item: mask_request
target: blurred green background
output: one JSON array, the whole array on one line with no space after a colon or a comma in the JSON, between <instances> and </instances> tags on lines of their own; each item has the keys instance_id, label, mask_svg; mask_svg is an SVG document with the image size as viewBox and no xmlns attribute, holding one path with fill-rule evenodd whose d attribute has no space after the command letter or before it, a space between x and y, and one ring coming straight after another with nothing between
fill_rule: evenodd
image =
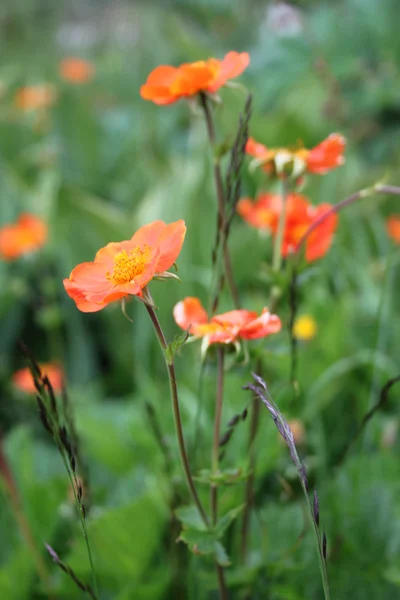
<instances>
[{"instance_id":1,"label":"blurred green background","mask_svg":"<svg viewBox=\"0 0 400 600\"><path fill-rule=\"evenodd\" d=\"M15 343L22 338L40 361L59 360L64 364L90 479L93 503L88 519L102 599L217 598L213 564L175 545L168 504L176 487L184 504L187 497L178 460L165 367L143 306L133 301L127 305L132 324L126 321L117 303L96 314L81 314L65 293L61 282L77 263L92 260L96 250L110 242L129 238L138 227L155 219L186 221L188 232L178 263L182 283L152 283L159 316L169 339L178 332L171 315L174 304L186 295L197 295L208 305L215 207L211 157L202 116L192 113L184 101L162 108L140 99L139 88L154 67L222 56L229 50L249 51L252 63L239 80L255 94L250 134L272 147L302 142L310 148L336 130L348 139L345 167L307 181L304 192L315 202L337 202L354 191L379 181L398 184L400 113L400 38L398 34L398 0L367 0L272 2L257 0L180 0L139 2L2 0L0 11L0 225L14 221L23 210L45 217L50 229L50 240L40 253L11 263L0 262L0 420L5 451L14 473L37 544L50 543L85 582L90 580L89 564L61 459L38 419L34 399L17 391L11 382L12 372L25 365ZM286 328L273 339L258 343L267 384L286 417L302 420L306 436L299 449L320 496L321 521L327 532L332 599L343 600L391 600L400 596L400 488L398 388L394 387L384 410L378 413L340 467L336 460L387 380L399 373L400 339L399 302L399 251L387 237L384 219L399 210L397 197L373 196L341 213L334 245L326 257L310 266L299 279L299 314L311 314L319 326L316 338L299 346L298 375L301 394L293 401L289 379L290 345ZM317 559L301 491L288 454L267 414L261 412L257 442L255 501L247 565L238 560L239 518L228 534L226 546L233 563L226 575L233 599L308 600L322 598ZM211 357L202 376L199 344L185 347L176 360L186 436L194 470L209 466L216 368ZM36 577L34 561L18 530L5 493L0 495L0 598L18 600L46 597ZM268 302L269 285L262 262L270 258L270 241L236 218L230 244L243 307L259 311ZM240 90L224 89L215 116L219 141L232 140L246 98ZM223 424L248 404L250 395L240 389L250 378L250 364L232 367L226 378ZM15 106L15 93L21 86L53 83L58 99L47 111L23 113ZM59 78L58 63L68 55L88 59L96 66L93 80L76 86ZM223 458L223 467L247 468L247 421L238 426ZM57 598L76 599L84 596L44 553ZM169 474L146 412L146 401L154 407L174 467ZM220 510L227 510L243 502L244 482L223 489ZM244 171L243 195L254 196L260 180ZM286 297L277 311L286 325L290 314ZM225 295L220 310L233 308Z\"/></svg>"}]
</instances>

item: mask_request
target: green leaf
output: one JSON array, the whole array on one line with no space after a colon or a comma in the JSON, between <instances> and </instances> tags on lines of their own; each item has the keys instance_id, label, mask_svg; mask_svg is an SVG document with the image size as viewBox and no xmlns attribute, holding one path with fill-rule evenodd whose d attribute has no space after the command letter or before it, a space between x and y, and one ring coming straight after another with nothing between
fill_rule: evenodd
<instances>
[{"instance_id":1,"label":"green leaf","mask_svg":"<svg viewBox=\"0 0 400 600\"><path fill-rule=\"evenodd\" d=\"M184 345L187 340L189 336L188 330L187 330L181 334L176 335L171 343L167 347L165 351L165 355L168 363L172 362L175 355L182 345Z\"/></svg>"},{"instance_id":2,"label":"green leaf","mask_svg":"<svg viewBox=\"0 0 400 600\"><path fill-rule=\"evenodd\" d=\"M242 504L234 508L229 511L222 517L218 521L215 527L215 531L220 538L226 530L236 517L241 513L244 508L245 504Z\"/></svg>"},{"instance_id":3,"label":"green leaf","mask_svg":"<svg viewBox=\"0 0 400 600\"><path fill-rule=\"evenodd\" d=\"M216 473L212 473L209 469L202 469L194 478L197 482L209 485L211 484L224 485L233 485L247 479L251 471L244 471L239 467L235 468L230 468L220 471Z\"/></svg>"},{"instance_id":4,"label":"green leaf","mask_svg":"<svg viewBox=\"0 0 400 600\"><path fill-rule=\"evenodd\" d=\"M194 506L186 506L176 509L175 514L182 523L185 528L190 528L194 529L198 531L206 531L207 527L203 521L197 508L193 505Z\"/></svg>"},{"instance_id":5,"label":"green leaf","mask_svg":"<svg viewBox=\"0 0 400 600\"><path fill-rule=\"evenodd\" d=\"M222 566L229 566L230 562L225 550L218 538L216 531L210 530L201 531L192 529L184 529L177 541L182 541L187 544L190 550L194 553L200 555L210 555Z\"/></svg>"}]
</instances>

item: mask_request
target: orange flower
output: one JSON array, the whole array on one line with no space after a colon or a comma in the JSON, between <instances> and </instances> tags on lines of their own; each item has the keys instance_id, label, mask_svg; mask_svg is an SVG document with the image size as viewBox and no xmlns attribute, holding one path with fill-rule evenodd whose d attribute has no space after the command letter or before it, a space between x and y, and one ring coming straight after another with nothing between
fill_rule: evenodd
<instances>
[{"instance_id":1,"label":"orange flower","mask_svg":"<svg viewBox=\"0 0 400 600\"><path fill-rule=\"evenodd\" d=\"M140 89L140 95L145 99L160 105L170 104L184 97L193 96L200 92L214 93L229 80L237 77L245 70L251 60L247 52L239 53L232 51L227 54L222 61L212 58L205 61L199 61L192 63L185 63L178 67L163 65L158 67L151 72L146 82Z\"/></svg>"},{"instance_id":2,"label":"orange flower","mask_svg":"<svg viewBox=\"0 0 400 600\"><path fill-rule=\"evenodd\" d=\"M47 226L40 218L28 213L22 213L19 217L16 223L3 226L0 230L0 255L3 259L8 261L16 259L25 254L37 250L43 246L47 239Z\"/></svg>"},{"instance_id":3,"label":"orange flower","mask_svg":"<svg viewBox=\"0 0 400 600\"><path fill-rule=\"evenodd\" d=\"M331 205L327 203L314 206L302 195L294 193L287 195L285 225L282 247L282 256L286 257L295 247L309 227L319 218L330 209ZM259 229L265 229L275 235L277 232L280 214L282 209L282 198L277 195L266 193L260 195L255 202L247 198L240 200L237 209L239 214L251 225ZM337 214L332 214L323 221L308 237L306 241L306 261L311 262L325 255L330 248L337 225Z\"/></svg>"},{"instance_id":4,"label":"orange flower","mask_svg":"<svg viewBox=\"0 0 400 600\"><path fill-rule=\"evenodd\" d=\"M265 146L257 142L253 138L249 138L246 145L246 152L255 158L257 164L261 164L266 172L270 173L279 174L286 173L297 177L306 172L314 174L324 174L344 163L343 153L345 149L346 142L343 136L336 133L332 133L321 143L310 150L303 147L295 150L285 148L269 149Z\"/></svg>"},{"instance_id":5,"label":"orange flower","mask_svg":"<svg viewBox=\"0 0 400 600\"><path fill-rule=\"evenodd\" d=\"M47 375L55 393L61 392L63 386L64 374L62 368L55 363L45 363L39 365L42 375ZM13 374L12 380L15 386L20 390L26 393L32 394L36 392L36 389L33 377L29 368L22 368Z\"/></svg>"},{"instance_id":6,"label":"orange flower","mask_svg":"<svg viewBox=\"0 0 400 600\"><path fill-rule=\"evenodd\" d=\"M400 215L391 215L387 220L386 227L387 225L387 231L389 236L396 244L400 244Z\"/></svg>"},{"instance_id":7,"label":"orange flower","mask_svg":"<svg viewBox=\"0 0 400 600\"><path fill-rule=\"evenodd\" d=\"M185 222L181 220L167 225L162 221L156 221L140 228L129 241L112 242L98 251L93 262L82 263L75 267L68 278L63 283L68 295L75 301L78 309L84 312L95 312L101 310L109 303L129 295L142 296L142 289L155 277L162 278L172 277L166 271L173 265L181 250L186 232Z\"/></svg>"},{"instance_id":8,"label":"orange flower","mask_svg":"<svg viewBox=\"0 0 400 600\"><path fill-rule=\"evenodd\" d=\"M67 81L74 84L81 84L86 82L93 78L95 71L95 66L87 60L71 57L62 60L59 66L59 71L62 78Z\"/></svg>"},{"instance_id":9,"label":"orange flower","mask_svg":"<svg viewBox=\"0 0 400 600\"><path fill-rule=\"evenodd\" d=\"M24 111L28 111L48 108L53 105L56 99L56 93L54 87L49 84L38 84L38 85L22 87L17 90L15 97L15 103L18 109Z\"/></svg>"},{"instance_id":10,"label":"orange flower","mask_svg":"<svg viewBox=\"0 0 400 600\"><path fill-rule=\"evenodd\" d=\"M187 297L175 306L173 312L176 323L184 330L190 330L194 337L204 338L206 348L210 345L216 343L228 344L237 342L241 339L249 340L261 338L280 331L281 327L281 322L278 316L269 313L266 307L258 317L256 312L248 311L243 309L230 311L213 317L209 320L200 300L194 297Z\"/></svg>"}]
</instances>

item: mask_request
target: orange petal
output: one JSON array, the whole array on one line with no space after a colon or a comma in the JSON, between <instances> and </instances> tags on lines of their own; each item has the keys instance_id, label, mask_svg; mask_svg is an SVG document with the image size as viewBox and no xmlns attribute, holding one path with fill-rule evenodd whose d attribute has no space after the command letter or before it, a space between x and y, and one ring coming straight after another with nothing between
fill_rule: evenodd
<instances>
[{"instance_id":1,"label":"orange petal","mask_svg":"<svg viewBox=\"0 0 400 600\"><path fill-rule=\"evenodd\" d=\"M310 173L320 174L324 174L330 170L344 164L344 159L343 154L346 144L346 140L341 134L333 133L318 145L309 151L307 158L307 168Z\"/></svg>"},{"instance_id":2,"label":"orange petal","mask_svg":"<svg viewBox=\"0 0 400 600\"><path fill-rule=\"evenodd\" d=\"M257 142L254 138L250 137L249 137L247 141L245 149L246 153L254 157L259 158L263 157L267 155L269 151L267 147L266 146L262 144Z\"/></svg>"},{"instance_id":3,"label":"orange petal","mask_svg":"<svg viewBox=\"0 0 400 600\"><path fill-rule=\"evenodd\" d=\"M168 104L175 101L179 98L171 92L171 87L179 73L179 69L171 66L161 65L151 72L145 84L140 87L140 94L143 99L150 100L157 104Z\"/></svg>"},{"instance_id":4,"label":"orange petal","mask_svg":"<svg viewBox=\"0 0 400 600\"><path fill-rule=\"evenodd\" d=\"M158 220L143 226L138 229L129 242L130 247L134 248L134 247L138 246L140 247L147 246L151 248L157 247L158 245L161 234L163 233L167 226L163 221ZM125 249L129 250L129 246Z\"/></svg>"},{"instance_id":5,"label":"orange petal","mask_svg":"<svg viewBox=\"0 0 400 600\"><path fill-rule=\"evenodd\" d=\"M207 313L198 298L194 297L187 297L175 305L173 312L174 319L178 326L185 330L192 326L192 334L194 326L201 324L206 324L208 321Z\"/></svg>"},{"instance_id":6,"label":"orange petal","mask_svg":"<svg viewBox=\"0 0 400 600\"><path fill-rule=\"evenodd\" d=\"M64 287L68 295L75 301L77 308L83 312L96 312L106 307L106 303L97 303L91 302L87 300L83 291L73 282L68 279L64 279L63 282Z\"/></svg>"},{"instance_id":7,"label":"orange petal","mask_svg":"<svg viewBox=\"0 0 400 600\"><path fill-rule=\"evenodd\" d=\"M250 56L247 52L240 53L233 51L227 53L223 60L221 61L218 75L214 82L209 86L208 90L211 92L215 92L229 80L237 77L246 69L250 62Z\"/></svg>"},{"instance_id":8,"label":"orange petal","mask_svg":"<svg viewBox=\"0 0 400 600\"><path fill-rule=\"evenodd\" d=\"M305 257L308 263L323 257L327 253L331 246L338 221L338 216L336 213L332 213L308 236L306 243L306 250ZM321 204L315 208L313 222L327 212L333 207L329 204Z\"/></svg>"},{"instance_id":9,"label":"orange petal","mask_svg":"<svg viewBox=\"0 0 400 600\"><path fill-rule=\"evenodd\" d=\"M55 363L44 363L39 365L42 375L47 375L47 376L55 393L62 391L64 375L62 368ZM33 377L29 368L24 368L15 372L12 377L13 384L22 391L28 393L36 393L36 389Z\"/></svg>"},{"instance_id":10,"label":"orange petal","mask_svg":"<svg viewBox=\"0 0 400 600\"><path fill-rule=\"evenodd\" d=\"M239 329L243 327L257 316L257 313L243 309L237 309L239 310L234 310L218 315L214 316L211 320L212 322L216 322L227 327L235 327Z\"/></svg>"},{"instance_id":11,"label":"orange petal","mask_svg":"<svg viewBox=\"0 0 400 600\"><path fill-rule=\"evenodd\" d=\"M399 244L400 242L400 215L391 215L387 220L387 231L389 236L395 243Z\"/></svg>"},{"instance_id":12,"label":"orange petal","mask_svg":"<svg viewBox=\"0 0 400 600\"><path fill-rule=\"evenodd\" d=\"M262 312L261 316L249 322L239 331L239 337L249 340L262 338L280 331L282 326L281 321L278 316L270 313L266 307Z\"/></svg>"},{"instance_id":13,"label":"orange petal","mask_svg":"<svg viewBox=\"0 0 400 600\"><path fill-rule=\"evenodd\" d=\"M24 254L38 249L43 246L47 239L47 226L43 220L36 216L28 213L22 213L15 224L6 225L0 229L0 253L5 260L13 260Z\"/></svg>"},{"instance_id":14,"label":"orange petal","mask_svg":"<svg viewBox=\"0 0 400 600\"><path fill-rule=\"evenodd\" d=\"M62 78L71 83L78 84L84 83L88 81L93 77L95 70L94 65L88 61L83 59L70 57L63 60L59 66L59 71Z\"/></svg>"},{"instance_id":15,"label":"orange petal","mask_svg":"<svg viewBox=\"0 0 400 600\"><path fill-rule=\"evenodd\" d=\"M159 238L158 245L160 253L155 272L160 273L169 269L174 264L180 253L185 238L186 230L185 222L182 219L166 226Z\"/></svg>"}]
</instances>

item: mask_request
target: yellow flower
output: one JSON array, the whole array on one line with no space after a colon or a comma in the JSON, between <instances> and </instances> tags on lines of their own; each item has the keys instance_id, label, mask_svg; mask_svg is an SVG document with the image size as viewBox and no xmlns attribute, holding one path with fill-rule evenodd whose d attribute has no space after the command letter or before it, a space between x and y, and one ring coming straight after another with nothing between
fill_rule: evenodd
<instances>
[{"instance_id":1,"label":"yellow flower","mask_svg":"<svg viewBox=\"0 0 400 600\"><path fill-rule=\"evenodd\" d=\"M317 325L315 320L309 315L303 315L296 319L294 325L293 330L293 334L296 339L304 341L308 341L312 339L316 335L317 331Z\"/></svg>"}]
</instances>

